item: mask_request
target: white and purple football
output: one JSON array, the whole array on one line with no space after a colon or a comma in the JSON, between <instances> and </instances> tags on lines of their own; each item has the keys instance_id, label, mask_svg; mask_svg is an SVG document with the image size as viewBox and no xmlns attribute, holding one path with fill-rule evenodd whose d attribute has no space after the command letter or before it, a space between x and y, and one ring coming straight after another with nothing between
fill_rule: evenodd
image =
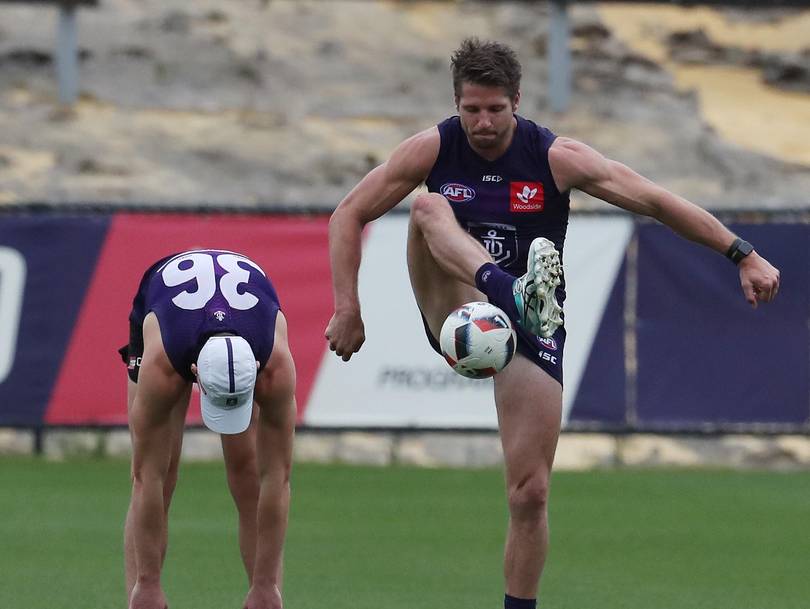
<instances>
[{"instance_id":1,"label":"white and purple football","mask_svg":"<svg viewBox=\"0 0 810 609\"><path fill-rule=\"evenodd\" d=\"M502 370L513 358L516 348L516 335L511 322L503 310L489 303L483 302L473 302L462 305L449 314L442 327L439 340L443 355L450 366L458 373L466 377L479 379L491 377Z\"/></svg>"}]
</instances>

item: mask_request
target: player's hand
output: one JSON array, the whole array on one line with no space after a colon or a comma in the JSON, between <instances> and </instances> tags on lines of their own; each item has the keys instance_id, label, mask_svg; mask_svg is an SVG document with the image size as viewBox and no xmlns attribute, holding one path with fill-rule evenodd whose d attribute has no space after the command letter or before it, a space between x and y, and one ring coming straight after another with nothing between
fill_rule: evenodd
<instances>
[{"instance_id":1,"label":"player's hand","mask_svg":"<svg viewBox=\"0 0 810 609\"><path fill-rule=\"evenodd\" d=\"M282 609L282 598L279 589L274 584L271 588L261 587L251 587L244 603L243 609Z\"/></svg>"},{"instance_id":2,"label":"player's hand","mask_svg":"<svg viewBox=\"0 0 810 609\"><path fill-rule=\"evenodd\" d=\"M349 360L361 347L365 340L364 325L359 310L355 311L335 312L326 328L325 336L329 343L329 348L345 361Z\"/></svg>"},{"instance_id":3,"label":"player's hand","mask_svg":"<svg viewBox=\"0 0 810 609\"><path fill-rule=\"evenodd\" d=\"M159 583L145 584L138 581L134 587L130 598L129 609L168 609L167 601Z\"/></svg>"},{"instance_id":4,"label":"player's hand","mask_svg":"<svg viewBox=\"0 0 810 609\"><path fill-rule=\"evenodd\" d=\"M777 294L779 288L780 278L779 270L774 267L765 259L760 256L754 251L739 262L739 273L741 285L746 299L753 308L757 307L758 302L771 302Z\"/></svg>"}]
</instances>

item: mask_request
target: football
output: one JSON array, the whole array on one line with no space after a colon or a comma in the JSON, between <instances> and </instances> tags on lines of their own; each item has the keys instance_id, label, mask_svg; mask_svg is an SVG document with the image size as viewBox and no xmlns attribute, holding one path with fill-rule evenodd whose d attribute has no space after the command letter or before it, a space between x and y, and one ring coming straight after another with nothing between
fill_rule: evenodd
<instances>
[{"instance_id":1,"label":"football","mask_svg":"<svg viewBox=\"0 0 810 609\"><path fill-rule=\"evenodd\" d=\"M466 377L479 379L491 377L502 370L513 358L516 347L516 334L509 319L503 310L489 303L483 302L470 302L452 311L443 324L440 335L440 344L443 355L450 366L458 373Z\"/></svg>"}]
</instances>

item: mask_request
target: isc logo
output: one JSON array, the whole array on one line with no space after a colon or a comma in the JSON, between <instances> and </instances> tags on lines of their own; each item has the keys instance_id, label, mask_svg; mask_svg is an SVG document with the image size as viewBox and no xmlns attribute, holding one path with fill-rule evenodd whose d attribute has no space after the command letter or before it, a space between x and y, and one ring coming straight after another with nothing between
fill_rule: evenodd
<instances>
[{"instance_id":1,"label":"isc logo","mask_svg":"<svg viewBox=\"0 0 810 609\"><path fill-rule=\"evenodd\" d=\"M547 352L543 351L539 351L538 355L541 360L548 361L553 364L557 364L557 357L552 355Z\"/></svg>"},{"instance_id":2,"label":"isc logo","mask_svg":"<svg viewBox=\"0 0 810 609\"><path fill-rule=\"evenodd\" d=\"M469 201L475 198L475 191L471 188L465 185L457 183L445 183L440 189L440 193L450 201L453 202L464 202Z\"/></svg>"},{"instance_id":3,"label":"isc logo","mask_svg":"<svg viewBox=\"0 0 810 609\"><path fill-rule=\"evenodd\" d=\"M482 177L482 181L485 182L493 182L498 183L502 181L504 181L503 180L502 176L496 175L483 175Z\"/></svg>"}]
</instances>

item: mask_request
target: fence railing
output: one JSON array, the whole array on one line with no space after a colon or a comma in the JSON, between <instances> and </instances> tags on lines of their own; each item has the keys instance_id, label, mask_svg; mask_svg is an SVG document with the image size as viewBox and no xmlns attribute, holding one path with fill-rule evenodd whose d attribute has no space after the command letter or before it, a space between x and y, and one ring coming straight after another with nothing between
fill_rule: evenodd
<instances>
[{"instance_id":1,"label":"fence railing","mask_svg":"<svg viewBox=\"0 0 810 609\"><path fill-rule=\"evenodd\" d=\"M58 6L59 14L58 19L56 49L57 60L56 64L60 103L66 105L73 104L77 99L79 87L78 52L78 34L77 9L98 6L98 0L0 0L0 3L8 3L42 5L49 4Z\"/></svg>"}]
</instances>

